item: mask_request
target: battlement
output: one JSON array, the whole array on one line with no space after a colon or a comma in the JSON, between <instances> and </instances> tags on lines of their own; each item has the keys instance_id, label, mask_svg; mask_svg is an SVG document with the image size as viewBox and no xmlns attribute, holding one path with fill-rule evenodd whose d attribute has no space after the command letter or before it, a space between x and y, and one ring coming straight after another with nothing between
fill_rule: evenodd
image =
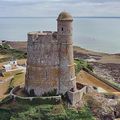
<instances>
[{"instance_id":1,"label":"battlement","mask_svg":"<svg viewBox=\"0 0 120 120\"><path fill-rule=\"evenodd\" d=\"M28 43L30 43L37 42L35 43L39 42L42 43L47 42L49 43L50 42L53 40L53 41L56 40L57 40L57 32L47 31L37 31L33 32L29 32L28 35ZM42 42L42 41L43 41L44 42Z\"/></svg>"},{"instance_id":2,"label":"battlement","mask_svg":"<svg viewBox=\"0 0 120 120\"><path fill-rule=\"evenodd\" d=\"M51 31L32 31L34 32L29 32L28 35L44 35L42 36L47 35L51 35L55 32Z\"/></svg>"}]
</instances>

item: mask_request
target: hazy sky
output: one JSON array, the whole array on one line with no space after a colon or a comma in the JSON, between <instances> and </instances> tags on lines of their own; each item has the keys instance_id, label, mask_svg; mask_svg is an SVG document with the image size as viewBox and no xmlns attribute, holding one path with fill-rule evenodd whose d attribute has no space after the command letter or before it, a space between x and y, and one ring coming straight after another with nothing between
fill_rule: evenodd
<instances>
[{"instance_id":1,"label":"hazy sky","mask_svg":"<svg viewBox=\"0 0 120 120\"><path fill-rule=\"evenodd\" d=\"M20 16L27 17L34 16L32 17L50 16L56 16L59 12L64 11L68 11L74 16L120 16L120 0L0 0L0 17L11 17Z\"/></svg>"}]
</instances>

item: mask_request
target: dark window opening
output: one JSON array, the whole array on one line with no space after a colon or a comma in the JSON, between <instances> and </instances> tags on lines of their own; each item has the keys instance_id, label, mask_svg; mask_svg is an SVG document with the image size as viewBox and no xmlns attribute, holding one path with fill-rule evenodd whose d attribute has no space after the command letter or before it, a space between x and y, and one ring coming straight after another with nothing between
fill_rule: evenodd
<instances>
[{"instance_id":1,"label":"dark window opening","mask_svg":"<svg viewBox=\"0 0 120 120\"><path fill-rule=\"evenodd\" d=\"M63 32L63 27L62 30Z\"/></svg>"},{"instance_id":2,"label":"dark window opening","mask_svg":"<svg viewBox=\"0 0 120 120\"><path fill-rule=\"evenodd\" d=\"M30 92L30 97L34 97L35 96L34 89L31 89Z\"/></svg>"}]
</instances>

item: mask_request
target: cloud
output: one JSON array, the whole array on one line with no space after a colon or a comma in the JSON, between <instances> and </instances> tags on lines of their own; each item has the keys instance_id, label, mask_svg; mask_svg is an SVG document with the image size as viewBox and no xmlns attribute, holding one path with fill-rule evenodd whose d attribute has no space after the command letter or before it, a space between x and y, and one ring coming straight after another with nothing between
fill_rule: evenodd
<instances>
[{"instance_id":1,"label":"cloud","mask_svg":"<svg viewBox=\"0 0 120 120\"><path fill-rule=\"evenodd\" d=\"M34 16L38 17L41 16L56 16L59 12L64 10L68 11L74 16L120 16L120 0L0 0L0 16L21 16L26 17L31 16L35 17Z\"/></svg>"}]
</instances>

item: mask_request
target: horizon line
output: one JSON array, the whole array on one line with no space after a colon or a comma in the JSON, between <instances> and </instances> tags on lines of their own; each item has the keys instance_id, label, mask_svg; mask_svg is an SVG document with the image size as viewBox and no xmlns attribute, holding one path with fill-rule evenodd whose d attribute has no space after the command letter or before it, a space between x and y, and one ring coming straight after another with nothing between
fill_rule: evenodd
<instances>
[{"instance_id":1,"label":"horizon line","mask_svg":"<svg viewBox=\"0 0 120 120\"><path fill-rule=\"evenodd\" d=\"M37 17L31 16L26 17L22 16L4 16L0 17L1 18L57 18L54 16L35 16ZM73 16L73 18L120 18L120 16Z\"/></svg>"}]
</instances>

